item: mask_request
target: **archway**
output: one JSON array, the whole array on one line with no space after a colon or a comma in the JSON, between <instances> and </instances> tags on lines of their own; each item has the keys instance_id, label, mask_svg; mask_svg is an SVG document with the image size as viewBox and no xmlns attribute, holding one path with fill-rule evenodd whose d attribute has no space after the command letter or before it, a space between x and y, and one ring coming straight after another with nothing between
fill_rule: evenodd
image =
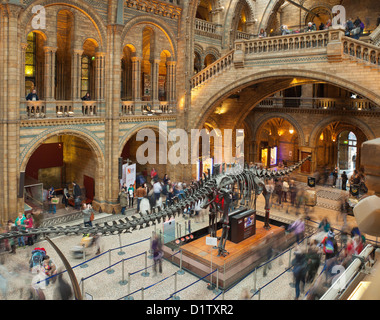
<instances>
[{"instance_id":1,"label":"archway","mask_svg":"<svg viewBox=\"0 0 380 320\"><path fill-rule=\"evenodd\" d=\"M299 161L299 136L298 132L293 124L281 117L273 117L261 124L256 133L256 152L257 156L254 162L261 163L264 167L289 166Z\"/></svg>"},{"instance_id":2,"label":"archway","mask_svg":"<svg viewBox=\"0 0 380 320\"><path fill-rule=\"evenodd\" d=\"M25 188L25 202L32 207L39 207L43 206L45 210L47 205L46 198L48 189L53 187L60 198L66 186L72 196L73 188L72 182L76 182L82 190L82 201L89 203L95 201L102 202L104 199L104 163L102 154L97 145L85 136L75 132L66 132L64 131L53 134L47 134L44 138L36 142L25 157L21 166L21 171L25 171L25 186L39 186L36 188ZM65 214L64 204L60 201L56 208ZM72 198L69 202L68 211L74 206L74 202Z\"/></svg>"},{"instance_id":3,"label":"archway","mask_svg":"<svg viewBox=\"0 0 380 320\"><path fill-rule=\"evenodd\" d=\"M145 125L134 129L130 133L121 139L125 142L121 146L121 151L120 156L122 159L123 165L128 164L136 164L136 177L142 176L146 182L151 183L151 179L150 175L153 168L158 174L158 176L161 180L167 171L167 153L168 147L166 139L168 133L163 131L158 127ZM137 179L137 184L139 183L140 179ZM139 134L141 138L137 139Z\"/></svg>"},{"instance_id":4,"label":"archway","mask_svg":"<svg viewBox=\"0 0 380 320\"><path fill-rule=\"evenodd\" d=\"M333 121L322 127L319 127L319 131L316 135L312 135L311 139L316 139L315 144L315 148L317 171L322 172L331 172L334 168L338 167L340 174L344 171L348 174L352 173L354 169L359 169L361 155L361 151L360 147L362 143L370 139L363 129L356 124L351 123L349 120Z\"/></svg>"}]
</instances>

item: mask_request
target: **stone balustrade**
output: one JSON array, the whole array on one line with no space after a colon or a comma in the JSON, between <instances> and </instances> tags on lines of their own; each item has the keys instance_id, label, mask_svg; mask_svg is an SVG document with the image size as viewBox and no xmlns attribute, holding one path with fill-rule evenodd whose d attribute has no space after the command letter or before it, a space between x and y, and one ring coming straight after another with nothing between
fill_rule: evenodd
<instances>
[{"instance_id":1,"label":"stone balustrade","mask_svg":"<svg viewBox=\"0 0 380 320\"><path fill-rule=\"evenodd\" d=\"M233 64L234 50L232 50L225 55L208 66L204 69L202 70L191 78L191 87L194 88L204 83L211 78L219 74L227 69Z\"/></svg>"},{"instance_id":2,"label":"stone balustrade","mask_svg":"<svg viewBox=\"0 0 380 320\"><path fill-rule=\"evenodd\" d=\"M135 114L135 110L134 101L121 101L120 117L121 116L133 115Z\"/></svg>"},{"instance_id":3,"label":"stone balustrade","mask_svg":"<svg viewBox=\"0 0 380 320\"><path fill-rule=\"evenodd\" d=\"M351 58L367 63L373 66L380 67L380 47L370 44L365 43L359 40L354 39L347 37L342 37L343 47L343 53Z\"/></svg>"},{"instance_id":4,"label":"stone balustrade","mask_svg":"<svg viewBox=\"0 0 380 320\"><path fill-rule=\"evenodd\" d=\"M21 119L45 118L66 117L78 117L97 116L97 101L80 101L82 102L64 101L66 100L60 101L57 100L53 101L47 101L42 100L38 101L27 101L21 103L20 115Z\"/></svg>"},{"instance_id":5,"label":"stone balustrade","mask_svg":"<svg viewBox=\"0 0 380 320\"><path fill-rule=\"evenodd\" d=\"M324 31L319 31L279 36L237 41L235 43L235 50L242 50L245 55L254 54L259 54L283 52L310 49L326 48L329 41L329 31L323 30Z\"/></svg>"},{"instance_id":6,"label":"stone balustrade","mask_svg":"<svg viewBox=\"0 0 380 320\"><path fill-rule=\"evenodd\" d=\"M195 19L195 30L197 30L203 32L215 34L216 33L217 25L214 23L210 22L200 19Z\"/></svg>"},{"instance_id":7,"label":"stone balustrade","mask_svg":"<svg viewBox=\"0 0 380 320\"><path fill-rule=\"evenodd\" d=\"M359 111L363 110L368 111L380 111L380 110L367 99L353 99L355 98L347 99L321 98L320 97L314 98L281 97L272 97L262 100L258 105L258 107L271 107L276 108L289 107L307 109L339 110L346 110Z\"/></svg>"}]
</instances>

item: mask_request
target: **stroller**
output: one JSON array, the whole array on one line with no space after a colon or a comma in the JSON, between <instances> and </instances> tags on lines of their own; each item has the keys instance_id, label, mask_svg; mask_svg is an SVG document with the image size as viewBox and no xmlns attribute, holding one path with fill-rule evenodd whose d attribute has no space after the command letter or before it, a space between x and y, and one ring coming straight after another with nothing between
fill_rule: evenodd
<instances>
[{"instance_id":1,"label":"stroller","mask_svg":"<svg viewBox=\"0 0 380 320\"><path fill-rule=\"evenodd\" d=\"M30 269L34 269L33 268L42 266L43 260L46 255L46 249L37 247L32 250L32 256L29 262L29 265Z\"/></svg>"}]
</instances>

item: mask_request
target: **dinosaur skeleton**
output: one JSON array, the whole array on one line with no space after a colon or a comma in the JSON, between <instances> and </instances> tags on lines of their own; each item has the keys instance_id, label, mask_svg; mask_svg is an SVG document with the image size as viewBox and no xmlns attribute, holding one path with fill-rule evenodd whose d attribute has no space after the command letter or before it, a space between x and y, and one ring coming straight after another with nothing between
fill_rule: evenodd
<instances>
[{"instance_id":1,"label":"dinosaur skeleton","mask_svg":"<svg viewBox=\"0 0 380 320\"><path fill-rule=\"evenodd\" d=\"M311 160L310 156L290 167L275 171L257 168L256 166L249 168L240 168L230 166L230 172L224 172L211 176L210 172L198 181L192 184L181 198L175 197L169 205L164 204L163 207L152 208L152 212L140 213L136 216L127 217L110 222L96 223L91 227L85 227L81 224L72 226L60 227L31 228L27 231L20 230L0 234L0 240L16 237L24 236L39 235L43 236L50 235L78 235L87 233L103 235L115 235L123 233L130 233L136 230L151 226L176 216L183 214L184 210L193 207L198 201L202 201L202 208L210 207L209 222L209 230L212 236L216 236L216 231L217 225L216 220L218 212L223 213L220 221L223 227L222 235L219 240L218 249L218 255L226 255L225 245L228 237L229 227L228 210L230 202L232 198L232 190L236 186L240 189L241 203L247 206L256 208L256 199L257 195L263 194L265 201L265 208L266 214L264 227L269 229L269 204L270 194L265 187L265 180L280 178L290 173L300 166L307 160ZM220 199L224 199L224 205L223 210L220 206L220 202L216 203L217 195Z\"/></svg>"}]
</instances>

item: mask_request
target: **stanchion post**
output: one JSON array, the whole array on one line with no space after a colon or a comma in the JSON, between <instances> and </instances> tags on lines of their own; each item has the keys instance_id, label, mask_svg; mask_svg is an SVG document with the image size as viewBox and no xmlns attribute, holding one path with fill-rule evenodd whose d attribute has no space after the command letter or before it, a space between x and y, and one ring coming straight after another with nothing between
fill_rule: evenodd
<instances>
[{"instance_id":1,"label":"stanchion post","mask_svg":"<svg viewBox=\"0 0 380 320\"><path fill-rule=\"evenodd\" d=\"M288 271L290 271L291 264L291 260L292 248L290 248L289 253L288 270L289 269Z\"/></svg>"},{"instance_id":2,"label":"stanchion post","mask_svg":"<svg viewBox=\"0 0 380 320\"><path fill-rule=\"evenodd\" d=\"M216 294L218 294L222 291L219 289L219 270L217 267L216 271L217 269L216 280L216 286L214 290L212 291Z\"/></svg>"},{"instance_id":3,"label":"stanchion post","mask_svg":"<svg viewBox=\"0 0 380 320\"><path fill-rule=\"evenodd\" d=\"M147 277L149 276L149 272L147 272L147 251L145 251L145 271L141 274L143 277Z\"/></svg>"},{"instance_id":4,"label":"stanchion post","mask_svg":"<svg viewBox=\"0 0 380 320\"><path fill-rule=\"evenodd\" d=\"M121 235L119 232L119 238L120 252L119 250L118 255L124 255L125 253L126 252L122 251L122 246Z\"/></svg>"},{"instance_id":5,"label":"stanchion post","mask_svg":"<svg viewBox=\"0 0 380 320\"><path fill-rule=\"evenodd\" d=\"M178 275L183 275L185 273L183 269L182 268L182 249L180 252L180 268L177 272Z\"/></svg>"},{"instance_id":6,"label":"stanchion post","mask_svg":"<svg viewBox=\"0 0 380 320\"><path fill-rule=\"evenodd\" d=\"M107 271L105 271L109 274L111 274L115 272L113 271L115 270L111 269L111 249L109 249L109 267Z\"/></svg>"},{"instance_id":7,"label":"stanchion post","mask_svg":"<svg viewBox=\"0 0 380 320\"><path fill-rule=\"evenodd\" d=\"M85 246L86 245L82 245L83 251L83 262L87 261L86 260L85 247ZM83 268L87 268L89 266L85 263L84 263L79 267Z\"/></svg>"},{"instance_id":8,"label":"stanchion post","mask_svg":"<svg viewBox=\"0 0 380 320\"><path fill-rule=\"evenodd\" d=\"M83 298L85 293L84 290L84 278L81 278L81 283L82 285L81 286L82 294Z\"/></svg>"},{"instance_id":9,"label":"stanchion post","mask_svg":"<svg viewBox=\"0 0 380 320\"><path fill-rule=\"evenodd\" d=\"M141 290L141 297L143 301L144 299L144 287L142 287Z\"/></svg>"},{"instance_id":10,"label":"stanchion post","mask_svg":"<svg viewBox=\"0 0 380 320\"><path fill-rule=\"evenodd\" d=\"M124 264L125 259L122 259L122 280L120 281L119 282L120 285L124 285L128 283L127 282L125 279Z\"/></svg>"},{"instance_id":11,"label":"stanchion post","mask_svg":"<svg viewBox=\"0 0 380 320\"><path fill-rule=\"evenodd\" d=\"M180 300L180 297L176 295L177 289L177 273L175 273L174 276L175 276L174 283L174 290L173 297L172 295L173 300Z\"/></svg>"},{"instance_id":12,"label":"stanchion post","mask_svg":"<svg viewBox=\"0 0 380 320\"><path fill-rule=\"evenodd\" d=\"M130 273L128 273L128 282L127 280L128 284L128 296L124 299L127 300L134 300L133 296L130 296L130 281L131 283L130 278Z\"/></svg>"},{"instance_id":13,"label":"stanchion post","mask_svg":"<svg viewBox=\"0 0 380 320\"><path fill-rule=\"evenodd\" d=\"M253 290L252 288L250 292L253 293L255 293L257 289L256 285L257 283L257 268L256 266L254 273L253 272L254 278L254 285Z\"/></svg>"}]
</instances>

